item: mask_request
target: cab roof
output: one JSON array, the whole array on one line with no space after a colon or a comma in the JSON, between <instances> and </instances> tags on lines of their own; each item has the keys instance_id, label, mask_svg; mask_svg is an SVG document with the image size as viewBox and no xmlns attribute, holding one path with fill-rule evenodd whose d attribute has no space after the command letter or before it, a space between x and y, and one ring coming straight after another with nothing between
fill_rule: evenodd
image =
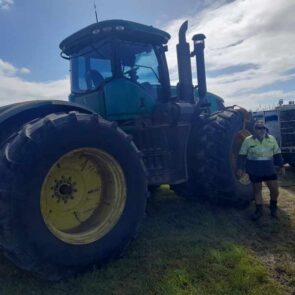
<instances>
[{"instance_id":1,"label":"cab roof","mask_svg":"<svg viewBox=\"0 0 295 295\"><path fill-rule=\"evenodd\" d=\"M71 35L62 41L59 46L63 53L70 55L76 52L80 49L92 43L107 37L111 37L111 36L120 38L124 40L128 40L136 42L140 42L149 43L157 45L166 44L170 38L170 36L168 33L153 27L134 22L123 20L108 20L95 23L84 28Z\"/></svg>"}]
</instances>

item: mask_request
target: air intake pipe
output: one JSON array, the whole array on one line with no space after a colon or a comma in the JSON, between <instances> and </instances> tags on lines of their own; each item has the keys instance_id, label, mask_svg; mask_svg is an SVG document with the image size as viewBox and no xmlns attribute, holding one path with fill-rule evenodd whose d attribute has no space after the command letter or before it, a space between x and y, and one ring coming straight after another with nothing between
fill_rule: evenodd
<instances>
[{"instance_id":1,"label":"air intake pipe","mask_svg":"<svg viewBox=\"0 0 295 295\"><path fill-rule=\"evenodd\" d=\"M179 82L177 85L177 95L179 100L183 100L194 104L194 89L192 81L191 59L190 52L190 45L186 41L186 33L188 26L188 21L185 21L181 26L179 30L179 42L177 45L177 60L178 64Z\"/></svg>"},{"instance_id":2,"label":"air intake pipe","mask_svg":"<svg viewBox=\"0 0 295 295\"><path fill-rule=\"evenodd\" d=\"M207 94L206 78L205 65L204 52L205 44L204 40L206 38L204 34L195 34L192 39L194 42L194 52L193 50L191 57L196 56L197 77L198 83L198 90L200 102L201 107L208 107Z\"/></svg>"}]
</instances>

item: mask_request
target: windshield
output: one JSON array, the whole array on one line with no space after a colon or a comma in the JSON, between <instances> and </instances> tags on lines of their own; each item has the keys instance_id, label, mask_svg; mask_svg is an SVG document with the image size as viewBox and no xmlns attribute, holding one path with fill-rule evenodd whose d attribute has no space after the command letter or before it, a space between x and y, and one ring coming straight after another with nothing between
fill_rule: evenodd
<instances>
[{"instance_id":1,"label":"windshield","mask_svg":"<svg viewBox=\"0 0 295 295\"><path fill-rule=\"evenodd\" d=\"M82 49L79 53L74 56L71 56L71 89L72 93L82 93L94 91L105 84L105 81L114 77L119 78L126 78L146 88L152 86L157 87L160 85L159 72L159 66L158 59L153 46L149 44L129 42L120 40L115 42L109 40L105 40Z\"/></svg>"},{"instance_id":2,"label":"windshield","mask_svg":"<svg viewBox=\"0 0 295 295\"><path fill-rule=\"evenodd\" d=\"M159 68L158 60L152 45L148 44L134 43L125 41L120 44L118 52L120 61L121 69L123 76L133 81L141 84L144 83L148 83L152 85L158 85L160 84L158 68Z\"/></svg>"}]
</instances>

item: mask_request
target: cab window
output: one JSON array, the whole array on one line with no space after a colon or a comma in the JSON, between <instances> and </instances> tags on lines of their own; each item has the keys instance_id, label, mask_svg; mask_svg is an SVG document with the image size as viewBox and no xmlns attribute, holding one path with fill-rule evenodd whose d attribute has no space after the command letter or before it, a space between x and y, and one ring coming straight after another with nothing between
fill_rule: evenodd
<instances>
[{"instance_id":1,"label":"cab window","mask_svg":"<svg viewBox=\"0 0 295 295\"><path fill-rule=\"evenodd\" d=\"M153 85L160 85L159 72L159 65L157 57L154 50L153 46L149 44L144 44L129 42L125 41L120 44L118 52L120 63L121 68L121 72L124 77L133 81L141 84L146 83Z\"/></svg>"},{"instance_id":2,"label":"cab window","mask_svg":"<svg viewBox=\"0 0 295 295\"><path fill-rule=\"evenodd\" d=\"M112 52L112 47L110 43L105 43L101 44L96 44L83 49L78 55L71 57L71 81L72 93L83 93L97 89L107 79L113 77L112 60L113 55Z\"/></svg>"}]
</instances>

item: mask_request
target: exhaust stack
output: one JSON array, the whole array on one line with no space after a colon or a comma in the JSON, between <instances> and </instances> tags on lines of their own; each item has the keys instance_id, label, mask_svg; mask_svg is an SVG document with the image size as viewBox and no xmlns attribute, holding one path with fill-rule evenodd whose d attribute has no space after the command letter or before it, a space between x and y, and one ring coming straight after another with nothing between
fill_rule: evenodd
<instances>
[{"instance_id":1,"label":"exhaust stack","mask_svg":"<svg viewBox=\"0 0 295 295\"><path fill-rule=\"evenodd\" d=\"M177 58L178 64L179 82L177 85L177 95L179 99L192 103L194 103L194 89L192 81L191 59L190 52L190 45L186 41L186 33L188 26L188 21L185 21L181 26L179 30L179 42L177 45Z\"/></svg>"},{"instance_id":2,"label":"exhaust stack","mask_svg":"<svg viewBox=\"0 0 295 295\"><path fill-rule=\"evenodd\" d=\"M206 97L207 95L206 77L204 53L205 43L204 41L206 37L204 34L195 34L192 39L194 42L194 51L192 52L192 56L196 56L197 75L198 85L198 90L200 101L201 106L205 106L204 107L208 106L208 102Z\"/></svg>"}]
</instances>

